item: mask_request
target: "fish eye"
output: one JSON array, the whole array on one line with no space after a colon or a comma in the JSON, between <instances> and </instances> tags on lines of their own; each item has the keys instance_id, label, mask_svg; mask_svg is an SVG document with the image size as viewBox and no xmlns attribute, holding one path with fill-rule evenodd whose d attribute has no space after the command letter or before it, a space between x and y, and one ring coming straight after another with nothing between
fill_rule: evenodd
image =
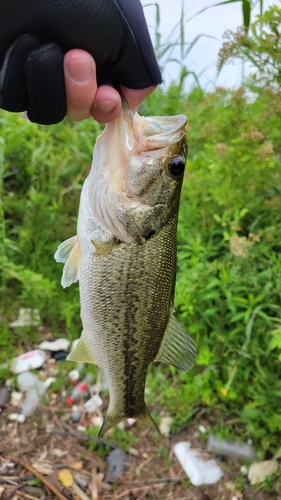
<instances>
[{"instance_id":1,"label":"fish eye","mask_svg":"<svg viewBox=\"0 0 281 500\"><path fill-rule=\"evenodd\" d=\"M174 179L178 179L183 173L185 168L185 161L183 157L181 156L176 156L172 158L168 161L167 167L167 171L168 175Z\"/></svg>"}]
</instances>

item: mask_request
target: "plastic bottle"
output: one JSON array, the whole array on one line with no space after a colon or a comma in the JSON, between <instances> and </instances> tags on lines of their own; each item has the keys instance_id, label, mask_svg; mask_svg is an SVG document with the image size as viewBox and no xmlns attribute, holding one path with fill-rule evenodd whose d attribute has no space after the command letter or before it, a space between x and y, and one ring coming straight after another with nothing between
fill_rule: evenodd
<instances>
[{"instance_id":1,"label":"plastic bottle","mask_svg":"<svg viewBox=\"0 0 281 500\"><path fill-rule=\"evenodd\" d=\"M82 397L88 396L89 392L89 384L92 380L92 374L87 374L85 378L80 382L74 386L69 397L67 397L66 402L69 405L73 405L75 401L76 401Z\"/></svg>"},{"instance_id":2,"label":"plastic bottle","mask_svg":"<svg viewBox=\"0 0 281 500\"><path fill-rule=\"evenodd\" d=\"M42 381L42 385L40 388L36 386L30 389L26 392L26 395L22 405L21 414L27 417L32 415L35 411L39 405L41 399L43 395L46 390L46 388L43 382Z\"/></svg>"},{"instance_id":3,"label":"plastic bottle","mask_svg":"<svg viewBox=\"0 0 281 500\"><path fill-rule=\"evenodd\" d=\"M254 448L250 444L232 441L227 439L212 435L209 435L208 442L208 451L218 454L223 455L241 458L242 459L253 460L256 456L256 452Z\"/></svg>"},{"instance_id":4,"label":"plastic bottle","mask_svg":"<svg viewBox=\"0 0 281 500\"><path fill-rule=\"evenodd\" d=\"M30 372L26 372L19 375L17 381L18 385L22 391L26 391L25 399L22 404L21 413L23 415L26 417L31 416L35 411L39 405L40 401L48 386L43 381L39 380L37 376Z\"/></svg>"}]
</instances>

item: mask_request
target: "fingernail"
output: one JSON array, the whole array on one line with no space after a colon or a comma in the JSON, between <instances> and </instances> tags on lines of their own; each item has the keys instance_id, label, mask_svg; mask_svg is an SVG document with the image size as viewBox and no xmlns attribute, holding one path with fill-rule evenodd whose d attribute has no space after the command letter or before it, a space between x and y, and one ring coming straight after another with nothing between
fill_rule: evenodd
<instances>
[{"instance_id":1,"label":"fingernail","mask_svg":"<svg viewBox=\"0 0 281 500\"><path fill-rule=\"evenodd\" d=\"M72 63L68 65L68 72L71 79L77 83L81 84L85 83L89 80L92 73L92 64L86 60L77 60L72 62Z\"/></svg>"},{"instance_id":2,"label":"fingernail","mask_svg":"<svg viewBox=\"0 0 281 500\"><path fill-rule=\"evenodd\" d=\"M96 102L96 106L98 109L98 110L103 112L104 113L108 114L112 112L116 106L116 103L112 101L108 101L107 100L103 101L98 101Z\"/></svg>"}]
</instances>

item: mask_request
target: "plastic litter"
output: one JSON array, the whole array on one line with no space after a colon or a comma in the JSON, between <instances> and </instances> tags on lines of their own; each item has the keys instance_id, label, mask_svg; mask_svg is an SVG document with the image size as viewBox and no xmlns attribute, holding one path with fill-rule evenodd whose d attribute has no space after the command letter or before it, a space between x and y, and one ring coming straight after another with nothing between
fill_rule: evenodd
<instances>
[{"instance_id":1,"label":"plastic litter","mask_svg":"<svg viewBox=\"0 0 281 500\"><path fill-rule=\"evenodd\" d=\"M10 399L10 389L5 385L4 385L0 387L0 408L4 408Z\"/></svg>"},{"instance_id":2,"label":"plastic litter","mask_svg":"<svg viewBox=\"0 0 281 500\"><path fill-rule=\"evenodd\" d=\"M256 457L256 452L252 445L250 444L237 442L222 438L213 435L209 435L207 449L211 452L222 455L235 457L243 459L252 460Z\"/></svg>"},{"instance_id":3,"label":"plastic litter","mask_svg":"<svg viewBox=\"0 0 281 500\"><path fill-rule=\"evenodd\" d=\"M78 400L82 397L87 397L89 394L89 385L92 380L92 374L87 374L85 378L84 378L82 382L80 382L74 386L69 397L67 397L66 402L68 405L72 405Z\"/></svg>"},{"instance_id":4,"label":"plastic litter","mask_svg":"<svg viewBox=\"0 0 281 500\"><path fill-rule=\"evenodd\" d=\"M132 426L136 423L136 419L132 418L127 419L127 422L129 426Z\"/></svg>"},{"instance_id":5,"label":"plastic litter","mask_svg":"<svg viewBox=\"0 0 281 500\"><path fill-rule=\"evenodd\" d=\"M30 389L26 392L26 395L22 405L21 413L26 417L31 416L35 411L39 405L41 399L46 389L45 385L42 381L42 385L39 387L37 386Z\"/></svg>"},{"instance_id":6,"label":"plastic litter","mask_svg":"<svg viewBox=\"0 0 281 500\"><path fill-rule=\"evenodd\" d=\"M38 309L22 308L19 310L19 314L17 319L9 324L9 326L13 328L17 327L32 326L38 326L40 323L40 318L39 311Z\"/></svg>"},{"instance_id":7,"label":"plastic litter","mask_svg":"<svg viewBox=\"0 0 281 500\"><path fill-rule=\"evenodd\" d=\"M62 351L67 351L71 342L68 339L64 338L58 338L56 339L50 340L42 342L38 347L40 349L49 351L53 352Z\"/></svg>"},{"instance_id":8,"label":"plastic litter","mask_svg":"<svg viewBox=\"0 0 281 500\"><path fill-rule=\"evenodd\" d=\"M244 465L243 464L240 468L240 472L245 475L248 473L248 470L246 466Z\"/></svg>"},{"instance_id":9,"label":"plastic litter","mask_svg":"<svg viewBox=\"0 0 281 500\"><path fill-rule=\"evenodd\" d=\"M75 383L76 384L78 382L80 375L78 370L76 369L73 370L69 372L68 377L71 383Z\"/></svg>"},{"instance_id":10,"label":"plastic litter","mask_svg":"<svg viewBox=\"0 0 281 500\"><path fill-rule=\"evenodd\" d=\"M22 391L26 391L31 388L35 386L39 381L37 376L33 373L29 371L27 371L18 375L17 380L17 384L20 390Z\"/></svg>"},{"instance_id":11,"label":"plastic litter","mask_svg":"<svg viewBox=\"0 0 281 500\"><path fill-rule=\"evenodd\" d=\"M48 381L43 381L39 380L37 376L30 372L26 372L20 374L17 378L17 383L21 390L26 392L25 398L22 404L21 413L23 415L26 417L31 416L35 411L39 405L41 399L50 384L55 379L47 379Z\"/></svg>"},{"instance_id":12,"label":"plastic litter","mask_svg":"<svg viewBox=\"0 0 281 500\"><path fill-rule=\"evenodd\" d=\"M89 482L88 480L83 477L84 476L79 475L75 474L77 475L74 475L74 479L75 481L78 485L79 486L84 489L86 488Z\"/></svg>"},{"instance_id":13,"label":"plastic litter","mask_svg":"<svg viewBox=\"0 0 281 500\"><path fill-rule=\"evenodd\" d=\"M80 421L82 413L78 410L73 410L71 415L71 419L73 423L78 423Z\"/></svg>"},{"instance_id":14,"label":"plastic litter","mask_svg":"<svg viewBox=\"0 0 281 500\"><path fill-rule=\"evenodd\" d=\"M185 472L194 486L198 486L206 484L211 484L215 483L221 479L223 475L223 472L214 459L211 459L206 461L200 457L200 453L196 450L192 450L190 442L178 442L174 447L174 452L177 458Z\"/></svg>"},{"instance_id":15,"label":"plastic litter","mask_svg":"<svg viewBox=\"0 0 281 500\"><path fill-rule=\"evenodd\" d=\"M67 352L69 351L55 351L57 352L52 352L52 358L56 360L57 361L62 361L66 360L67 357L69 353Z\"/></svg>"},{"instance_id":16,"label":"plastic litter","mask_svg":"<svg viewBox=\"0 0 281 500\"><path fill-rule=\"evenodd\" d=\"M124 472L129 469L130 463L130 458L121 448L117 448L110 452L107 458L108 467L108 471L106 477L107 482L113 482Z\"/></svg>"},{"instance_id":17,"label":"plastic litter","mask_svg":"<svg viewBox=\"0 0 281 500\"><path fill-rule=\"evenodd\" d=\"M172 424L172 418L170 417L162 417L160 422L159 429L161 433L165 436L169 436L170 432L171 422Z\"/></svg>"},{"instance_id":18,"label":"plastic litter","mask_svg":"<svg viewBox=\"0 0 281 500\"><path fill-rule=\"evenodd\" d=\"M81 432L85 432L85 431L87 428L85 426L79 425L77 426L77 430Z\"/></svg>"},{"instance_id":19,"label":"plastic litter","mask_svg":"<svg viewBox=\"0 0 281 500\"><path fill-rule=\"evenodd\" d=\"M208 431L207 430L205 426L203 425L199 425L199 431L204 434Z\"/></svg>"},{"instance_id":20,"label":"plastic litter","mask_svg":"<svg viewBox=\"0 0 281 500\"><path fill-rule=\"evenodd\" d=\"M72 391L71 392L70 396L66 398L66 403L69 405L73 405L73 403L82 397L84 397L88 396L89 392L89 388L86 382L81 382L77 384L76 384Z\"/></svg>"},{"instance_id":21,"label":"plastic litter","mask_svg":"<svg viewBox=\"0 0 281 500\"><path fill-rule=\"evenodd\" d=\"M87 401L84 405L85 410L89 413L93 413L103 404L103 400L101 399L99 395L95 394L94 396Z\"/></svg>"},{"instance_id":22,"label":"plastic litter","mask_svg":"<svg viewBox=\"0 0 281 500\"><path fill-rule=\"evenodd\" d=\"M92 424L94 427L98 426L100 427L102 425L103 419L101 416L93 416L91 419Z\"/></svg>"},{"instance_id":23,"label":"plastic litter","mask_svg":"<svg viewBox=\"0 0 281 500\"><path fill-rule=\"evenodd\" d=\"M11 400L10 402L12 406L17 407L19 406L21 401L23 397L23 396L22 392L14 391L11 394Z\"/></svg>"},{"instance_id":24,"label":"plastic litter","mask_svg":"<svg viewBox=\"0 0 281 500\"><path fill-rule=\"evenodd\" d=\"M13 421L16 421L20 423L24 423L25 419L25 416L22 414L15 413L8 415L8 418Z\"/></svg>"},{"instance_id":25,"label":"plastic litter","mask_svg":"<svg viewBox=\"0 0 281 500\"><path fill-rule=\"evenodd\" d=\"M33 369L40 368L45 362L47 357L45 352L38 349L20 355L15 358L12 364L11 371L16 374L17 374Z\"/></svg>"},{"instance_id":26,"label":"plastic litter","mask_svg":"<svg viewBox=\"0 0 281 500\"><path fill-rule=\"evenodd\" d=\"M47 389L48 389L52 383L56 381L56 378L54 377L48 377L44 382L46 390Z\"/></svg>"}]
</instances>

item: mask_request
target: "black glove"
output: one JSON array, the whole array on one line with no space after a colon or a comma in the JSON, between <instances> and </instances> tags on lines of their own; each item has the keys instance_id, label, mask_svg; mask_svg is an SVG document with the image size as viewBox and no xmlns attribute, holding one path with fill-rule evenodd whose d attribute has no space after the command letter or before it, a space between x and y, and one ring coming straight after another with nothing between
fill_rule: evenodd
<instances>
[{"instance_id":1,"label":"black glove","mask_svg":"<svg viewBox=\"0 0 281 500\"><path fill-rule=\"evenodd\" d=\"M142 8L139 0L0 0L0 86L0 107L9 111L21 112L26 110L31 121L43 124L57 123L63 119L66 113L66 99L64 82L63 63L64 54L71 49L78 48L89 52L94 58L97 68L97 77L98 85L110 83L116 87L120 84L133 89L141 89L161 83L161 75L155 57Z\"/></svg>"}]
</instances>

